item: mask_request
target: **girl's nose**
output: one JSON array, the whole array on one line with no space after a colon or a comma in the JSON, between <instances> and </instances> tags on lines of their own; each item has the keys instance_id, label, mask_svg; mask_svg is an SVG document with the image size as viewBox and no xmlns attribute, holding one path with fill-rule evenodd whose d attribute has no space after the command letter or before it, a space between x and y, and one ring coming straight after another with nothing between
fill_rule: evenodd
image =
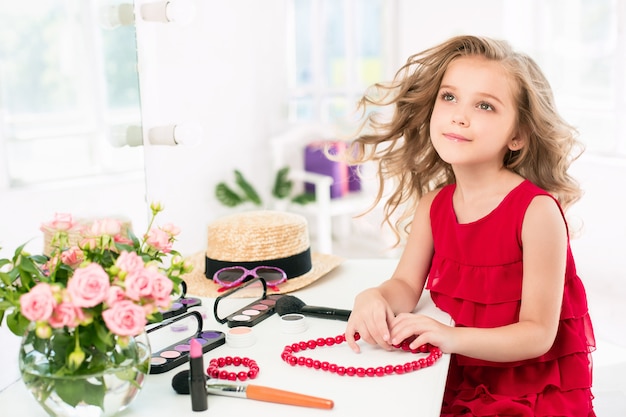
<instances>
[{"instance_id":1,"label":"girl's nose","mask_svg":"<svg viewBox=\"0 0 626 417\"><path fill-rule=\"evenodd\" d=\"M458 108L452 116L452 123L460 126L465 127L469 126L469 119L466 117L465 112Z\"/></svg>"}]
</instances>

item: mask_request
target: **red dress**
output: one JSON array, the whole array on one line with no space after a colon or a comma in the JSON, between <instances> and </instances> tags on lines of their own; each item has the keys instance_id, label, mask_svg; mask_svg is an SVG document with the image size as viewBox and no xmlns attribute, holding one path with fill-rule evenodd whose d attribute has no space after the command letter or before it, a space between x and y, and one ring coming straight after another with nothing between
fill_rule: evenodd
<instances>
[{"instance_id":1,"label":"red dress","mask_svg":"<svg viewBox=\"0 0 626 417\"><path fill-rule=\"evenodd\" d=\"M503 363L480 360L456 354L452 354L443 403L441 416L552 416L585 417L595 416L592 405L591 382L591 353L595 345L592 327L588 312L585 289L577 274L573 257L568 243L565 285L559 327L555 342L547 353L534 359ZM527 180L512 190L492 212L477 221L465 224L458 224L451 199L455 189L455 184L443 188L432 202L430 215L434 246L434 254L427 284L434 303L442 310L450 314L456 326L490 328L518 322L521 303L523 250L521 236L524 215L532 199L537 195L550 195Z\"/></svg>"}]
</instances>

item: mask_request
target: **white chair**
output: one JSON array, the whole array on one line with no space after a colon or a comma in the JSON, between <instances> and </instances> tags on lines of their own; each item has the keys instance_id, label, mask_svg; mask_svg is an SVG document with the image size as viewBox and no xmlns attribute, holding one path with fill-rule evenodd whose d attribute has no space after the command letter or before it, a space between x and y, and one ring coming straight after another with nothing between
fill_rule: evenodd
<instances>
[{"instance_id":1,"label":"white chair","mask_svg":"<svg viewBox=\"0 0 626 417\"><path fill-rule=\"evenodd\" d=\"M330 176L309 172L304 169L304 150L307 144L315 141L340 139L342 135L332 126L319 124L304 124L295 126L285 132L270 139L272 153L273 167L276 171L286 166L290 168L289 179L304 190L304 182L315 184L315 201L306 205L290 204L285 208L290 211L299 213L311 220L317 251L324 253L332 253L333 247L333 236L342 237L349 235L351 231L352 216L362 212L371 204L371 198L366 191L354 191L345 196L332 199L330 189L334 179Z\"/></svg>"}]
</instances>

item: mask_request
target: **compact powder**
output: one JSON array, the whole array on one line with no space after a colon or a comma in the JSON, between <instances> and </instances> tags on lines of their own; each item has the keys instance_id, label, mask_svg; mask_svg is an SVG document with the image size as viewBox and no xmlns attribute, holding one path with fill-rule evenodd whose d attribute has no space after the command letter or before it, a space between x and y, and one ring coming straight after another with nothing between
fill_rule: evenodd
<instances>
[{"instance_id":1,"label":"compact powder","mask_svg":"<svg viewBox=\"0 0 626 417\"><path fill-rule=\"evenodd\" d=\"M152 357L150 363L151 361L151 365L161 365L167 362L168 361L164 358L160 357Z\"/></svg>"},{"instance_id":2,"label":"compact powder","mask_svg":"<svg viewBox=\"0 0 626 417\"><path fill-rule=\"evenodd\" d=\"M169 359L178 357L181 355L180 351L172 350L166 350L168 351L164 351L159 355L163 358L165 358Z\"/></svg>"},{"instance_id":3,"label":"compact powder","mask_svg":"<svg viewBox=\"0 0 626 417\"><path fill-rule=\"evenodd\" d=\"M252 332L252 329L251 329L247 327L233 327L229 332L230 335L243 334L247 334Z\"/></svg>"},{"instance_id":4,"label":"compact powder","mask_svg":"<svg viewBox=\"0 0 626 417\"><path fill-rule=\"evenodd\" d=\"M249 310L245 310L241 313L244 315L252 316L256 316L256 315L260 314L260 311L255 309L247 309Z\"/></svg>"},{"instance_id":5,"label":"compact powder","mask_svg":"<svg viewBox=\"0 0 626 417\"><path fill-rule=\"evenodd\" d=\"M280 317L281 329L283 333L301 333L307 329L307 323L304 315L297 313L289 313L291 314L286 314Z\"/></svg>"},{"instance_id":6,"label":"compact powder","mask_svg":"<svg viewBox=\"0 0 626 417\"><path fill-rule=\"evenodd\" d=\"M176 345L174 349L179 352L186 352L190 351L190 345L182 344L184 345Z\"/></svg>"},{"instance_id":7,"label":"compact powder","mask_svg":"<svg viewBox=\"0 0 626 417\"><path fill-rule=\"evenodd\" d=\"M221 332L210 331L206 331L201 333L202 338L209 339L213 339L217 338L221 336Z\"/></svg>"},{"instance_id":8,"label":"compact powder","mask_svg":"<svg viewBox=\"0 0 626 417\"><path fill-rule=\"evenodd\" d=\"M256 341L256 337L251 327L240 326L231 328L226 335L226 342L229 346L234 347L248 347L253 345Z\"/></svg>"}]
</instances>

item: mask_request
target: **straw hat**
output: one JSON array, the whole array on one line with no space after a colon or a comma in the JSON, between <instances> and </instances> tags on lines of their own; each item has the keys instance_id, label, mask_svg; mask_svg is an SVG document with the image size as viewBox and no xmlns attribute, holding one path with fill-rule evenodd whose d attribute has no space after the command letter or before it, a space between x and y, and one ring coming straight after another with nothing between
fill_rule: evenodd
<instances>
[{"instance_id":1,"label":"straw hat","mask_svg":"<svg viewBox=\"0 0 626 417\"><path fill-rule=\"evenodd\" d=\"M208 243L206 251L192 255L188 260L194 267L192 272L183 276L188 288L188 294L213 298L223 294L217 290L221 287L213 282L213 274L219 269L229 266L242 266L249 269L262 265L279 267L287 273L288 280L278 286L278 292L268 288L268 294L292 292L311 284L338 266L344 260L338 256L311 252L308 228L306 220L302 215L285 212L265 210L241 212L223 217L208 225ZM239 291L232 296L247 297L245 291Z\"/></svg>"}]
</instances>

